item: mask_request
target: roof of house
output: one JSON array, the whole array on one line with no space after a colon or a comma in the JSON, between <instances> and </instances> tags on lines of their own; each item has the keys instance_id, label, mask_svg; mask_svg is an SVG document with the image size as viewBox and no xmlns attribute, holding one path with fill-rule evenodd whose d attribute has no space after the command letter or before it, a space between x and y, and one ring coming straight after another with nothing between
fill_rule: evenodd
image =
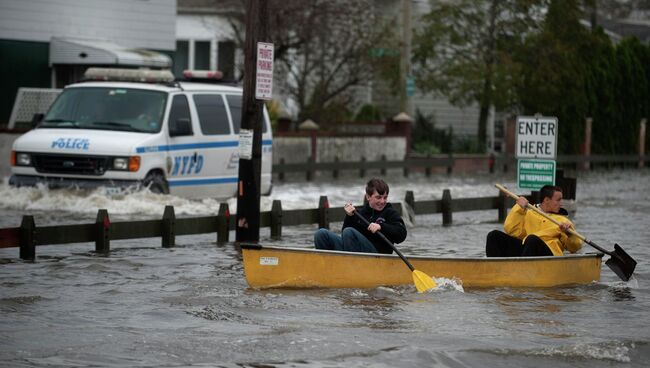
<instances>
[{"instance_id":1,"label":"roof of house","mask_svg":"<svg viewBox=\"0 0 650 368\"><path fill-rule=\"evenodd\" d=\"M610 19L599 17L598 20L598 25L604 29L621 36L621 38L626 37L637 37L642 42L646 44L650 44L650 20L615 19Z\"/></svg>"}]
</instances>

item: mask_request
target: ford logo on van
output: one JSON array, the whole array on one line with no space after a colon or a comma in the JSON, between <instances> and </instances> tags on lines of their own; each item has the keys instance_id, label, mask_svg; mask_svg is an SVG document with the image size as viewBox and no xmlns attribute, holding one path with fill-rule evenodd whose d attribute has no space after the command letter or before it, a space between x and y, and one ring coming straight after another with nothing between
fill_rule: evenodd
<instances>
[{"instance_id":1,"label":"ford logo on van","mask_svg":"<svg viewBox=\"0 0 650 368\"><path fill-rule=\"evenodd\" d=\"M65 168L71 168L75 166L75 163L72 161L63 161L62 166Z\"/></svg>"}]
</instances>

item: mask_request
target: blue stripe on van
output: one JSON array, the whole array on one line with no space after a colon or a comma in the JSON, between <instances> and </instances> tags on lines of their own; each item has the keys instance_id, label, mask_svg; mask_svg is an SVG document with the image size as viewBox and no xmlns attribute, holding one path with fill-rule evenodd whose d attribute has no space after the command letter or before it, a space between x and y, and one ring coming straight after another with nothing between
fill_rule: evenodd
<instances>
[{"instance_id":1,"label":"blue stripe on van","mask_svg":"<svg viewBox=\"0 0 650 368\"><path fill-rule=\"evenodd\" d=\"M201 185L222 184L237 183L238 179L237 177L230 177L226 178L222 178L202 179L195 179L173 180L169 180L168 184L171 187L180 186Z\"/></svg>"},{"instance_id":2,"label":"blue stripe on van","mask_svg":"<svg viewBox=\"0 0 650 368\"><path fill-rule=\"evenodd\" d=\"M224 141L222 142L213 142L193 143L181 144L167 145L149 146L137 147L136 150L137 153L141 153L158 152L169 151L184 150L212 148L237 147L238 145L238 141ZM262 145L272 145L272 140L262 140Z\"/></svg>"}]
</instances>

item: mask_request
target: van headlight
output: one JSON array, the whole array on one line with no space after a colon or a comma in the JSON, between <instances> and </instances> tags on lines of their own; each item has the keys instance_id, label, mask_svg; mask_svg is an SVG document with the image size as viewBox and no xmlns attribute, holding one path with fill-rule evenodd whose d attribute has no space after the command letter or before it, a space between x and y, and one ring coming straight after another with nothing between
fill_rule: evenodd
<instances>
[{"instance_id":1,"label":"van headlight","mask_svg":"<svg viewBox=\"0 0 650 368\"><path fill-rule=\"evenodd\" d=\"M140 156L131 156L129 157L115 157L113 160L113 170L128 171L134 172L139 170L140 166Z\"/></svg>"},{"instance_id":2,"label":"van headlight","mask_svg":"<svg viewBox=\"0 0 650 368\"><path fill-rule=\"evenodd\" d=\"M30 166L32 165L31 156L29 153L24 153L16 152L15 155L15 165L18 166Z\"/></svg>"}]
</instances>

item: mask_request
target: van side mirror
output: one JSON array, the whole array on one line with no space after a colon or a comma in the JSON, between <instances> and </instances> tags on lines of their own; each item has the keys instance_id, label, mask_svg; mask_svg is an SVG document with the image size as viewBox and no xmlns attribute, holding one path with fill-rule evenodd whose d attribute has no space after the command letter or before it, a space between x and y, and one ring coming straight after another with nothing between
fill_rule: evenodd
<instances>
[{"instance_id":1,"label":"van side mirror","mask_svg":"<svg viewBox=\"0 0 650 368\"><path fill-rule=\"evenodd\" d=\"M183 136L192 135L192 129L191 122L189 118L180 118L175 121L171 122L170 129L169 133L171 137L178 136Z\"/></svg>"},{"instance_id":2,"label":"van side mirror","mask_svg":"<svg viewBox=\"0 0 650 368\"><path fill-rule=\"evenodd\" d=\"M43 121L45 115L43 114L45 113L35 113L32 118L31 123L31 127L33 128L35 127Z\"/></svg>"}]
</instances>

